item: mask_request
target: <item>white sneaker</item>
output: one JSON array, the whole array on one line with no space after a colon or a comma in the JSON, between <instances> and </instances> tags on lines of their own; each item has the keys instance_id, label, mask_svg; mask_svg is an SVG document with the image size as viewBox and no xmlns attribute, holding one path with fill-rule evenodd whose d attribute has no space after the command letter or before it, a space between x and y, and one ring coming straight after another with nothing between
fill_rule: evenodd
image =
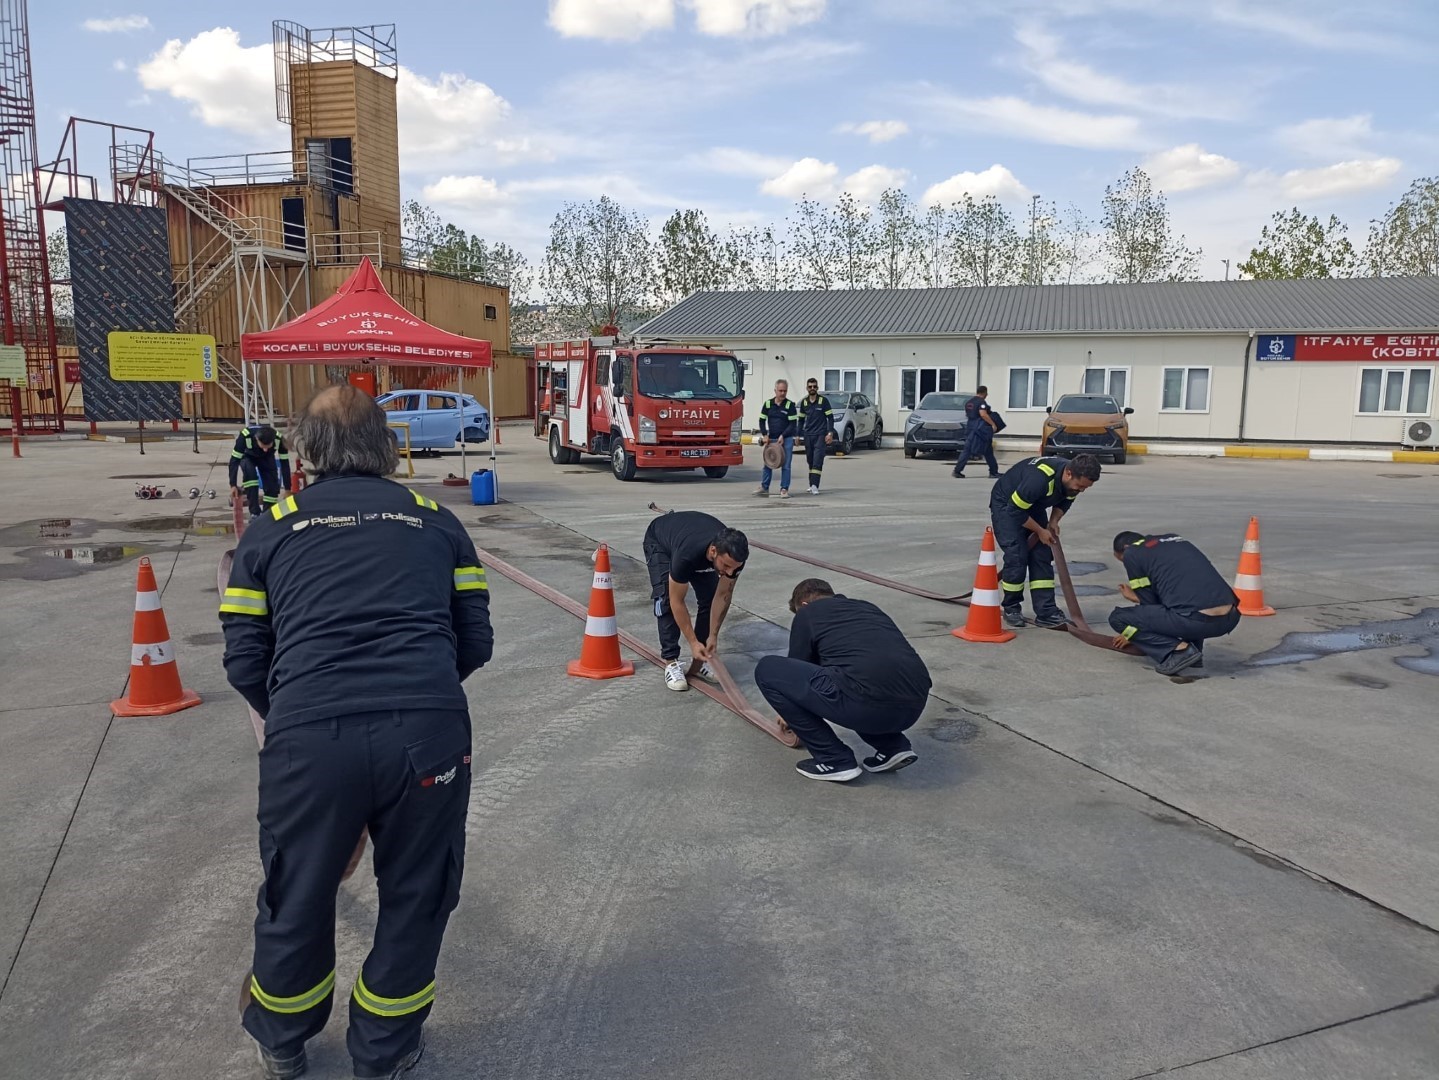
<instances>
[{"instance_id":1,"label":"white sneaker","mask_svg":"<svg viewBox=\"0 0 1439 1080\"><path fill-rule=\"evenodd\" d=\"M718 684L718 677L708 662L704 662L699 669L697 673L700 678L711 684Z\"/></svg>"},{"instance_id":2,"label":"white sneaker","mask_svg":"<svg viewBox=\"0 0 1439 1080\"><path fill-rule=\"evenodd\" d=\"M808 493L812 495L816 495L820 494L820 489L816 485L811 485L808 490Z\"/></svg>"},{"instance_id":3,"label":"white sneaker","mask_svg":"<svg viewBox=\"0 0 1439 1080\"><path fill-rule=\"evenodd\" d=\"M686 691L690 688L686 678L686 666L680 659L668 663L665 669L665 681L668 688L673 691Z\"/></svg>"}]
</instances>

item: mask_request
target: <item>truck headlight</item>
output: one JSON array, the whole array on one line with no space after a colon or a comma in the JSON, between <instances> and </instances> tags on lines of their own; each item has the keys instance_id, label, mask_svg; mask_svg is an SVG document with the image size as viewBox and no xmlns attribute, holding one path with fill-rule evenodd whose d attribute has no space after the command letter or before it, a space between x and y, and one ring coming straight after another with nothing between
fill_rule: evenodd
<instances>
[{"instance_id":1,"label":"truck headlight","mask_svg":"<svg viewBox=\"0 0 1439 1080\"><path fill-rule=\"evenodd\" d=\"M742 418L737 418L732 423L730 431L729 441L732 445L741 443L742 426L743 426Z\"/></svg>"},{"instance_id":2,"label":"truck headlight","mask_svg":"<svg viewBox=\"0 0 1439 1080\"><path fill-rule=\"evenodd\" d=\"M638 422L638 443L649 445L657 444L657 429L655 419L640 415Z\"/></svg>"}]
</instances>

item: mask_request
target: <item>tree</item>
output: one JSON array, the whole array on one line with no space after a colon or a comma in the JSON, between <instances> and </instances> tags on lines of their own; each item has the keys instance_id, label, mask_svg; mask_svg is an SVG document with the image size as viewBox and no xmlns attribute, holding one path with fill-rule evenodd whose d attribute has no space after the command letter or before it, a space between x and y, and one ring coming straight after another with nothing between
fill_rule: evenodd
<instances>
[{"instance_id":1,"label":"tree","mask_svg":"<svg viewBox=\"0 0 1439 1080\"><path fill-rule=\"evenodd\" d=\"M802 195L789 222L789 242L795 277L800 288L827 290L834 288L842 276L841 255L837 242L838 236L830 210L817 201Z\"/></svg>"},{"instance_id":2,"label":"tree","mask_svg":"<svg viewBox=\"0 0 1439 1080\"><path fill-rule=\"evenodd\" d=\"M967 193L950 211L948 235L952 283L964 286L1016 285L1023 279L1025 250L1012 218L995 196L987 196L977 201Z\"/></svg>"},{"instance_id":3,"label":"tree","mask_svg":"<svg viewBox=\"0 0 1439 1080\"><path fill-rule=\"evenodd\" d=\"M1101 247L1107 263L1106 269L1111 280L1124 283L1197 280L1200 251L1187 248L1184 237L1172 238L1168 209L1163 193L1155 190L1147 173L1136 167L1125 174L1118 185L1106 186L1103 204Z\"/></svg>"},{"instance_id":4,"label":"tree","mask_svg":"<svg viewBox=\"0 0 1439 1080\"><path fill-rule=\"evenodd\" d=\"M1041 283L1052 284L1076 284L1085 280L1086 272L1094 256L1095 238L1091 223L1078 206L1071 203L1061 215L1056 210L1053 203L1047 213L1046 245L1043 252Z\"/></svg>"},{"instance_id":5,"label":"tree","mask_svg":"<svg viewBox=\"0 0 1439 1080\"><path fill-rule=\"evenodd\" d=\"M733 245L723 240L711 230L703 211L696 209L676 210L661 227L656 248L658 286L662 297L668 302L678 301L697 292L726 288L735 275L736 250Z\"/></svg>"},{"instance_id":6,"label":"tree","mask_svg":"<svg viewBox=\"0 0 1439 1080\"><path fill-rule=\"evenodd\" d=\"M1331 214L1327 224L1315 216L1307 216L1296 207L1287 213L1278 212L1273 215L1272 224L1262 228L1258 244L1252 249L1247 260L1238 264L1238 271L1243 276L1259 280L1350 277L1356 272L1358 256L1347 237L1347 227Z\"/></svg>"},{"instance_id":7,"label":"tree","mask_svg":"<svg viewBox=\"0 0 1439 1080\"><path fill-rule=\"evenodd\" d=\"M69 284L70 270L66 228L62 225L47 235L47 256L53 314L57 319L72 320L74 315L73 292Z\"/></svg>"},{"instance_id":8,"label":"tree","mask_svg":"<svg viewBox=\"0 0 1439 1080\"><path fill-rule=\"evenodd\" d=\"M1439 176L1416 179L1400 201L1391 207L1382 218L1372 222L1363 260L1369 272L1376 276L1439 276Z\"/></svg>"},{"instance_id":9,"label":"tree","mask_svg":"<svg viewBox=\"0 0 1439 1080\"><path fill-rule=\"evenodd\" d=\"M916 260L919 279L924 287L935 288L946 287L952 284L952 255L950 250L951 212L939 203L929 207L916 224Z\"/></svg>"},{"instance_id":10,"label":"tree","mask_svg":"<svg viewBox=\"0 0 1439 1080\"><path fill-rule=\"evenodd\" d=\"M914 206L903 189L886 189L879 197L875 224L876 274L878 287L892 289L911 287L920 279L923 262L923 237Z\"/></svg>"},{"instance_id":11,"label":"tree","mask_svg":"<svg viewBox=\"0 0 1439 1080\"><path fill-rule=\"evenodd\" d=\"M744 290L775 291L785 290L793 287L792 266L786 242L772 225L742 229L732 229L726 241L727 248L733 252L734 264L732 287Z\"/></svg>"},{"instance_id":12,"label":"tree","mask_svg":"<svg viewBox=\"0 0 1439 1080\"><path fill-rule=\"evenodd\" d=\"M649 312L654 282L652 245L646 221L639 214L625 209L607 195L598 200L565 204L552 221L541 280L552 303L569 312L576 327L596 334L607 326L621 326Z\"/></svg>"},{"instance_id":13,"label":"tree","mask_svg":"<svg viewBox=\"0 0 1439 1080\"><path fill-rule=\"evenodd\" d=\"M870 209L848 192L842 192L829 218L834 234L834 248L838 257L838 283L850 289L875 287L877 272L877 242Z\"/></svg>"}]
</instances>

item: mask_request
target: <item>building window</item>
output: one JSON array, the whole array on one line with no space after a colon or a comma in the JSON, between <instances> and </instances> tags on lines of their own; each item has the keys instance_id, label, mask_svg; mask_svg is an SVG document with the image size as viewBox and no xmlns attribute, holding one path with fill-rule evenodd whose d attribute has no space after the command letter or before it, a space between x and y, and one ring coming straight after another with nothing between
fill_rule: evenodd
<instances>
[{"instance_id":1,"label":"building window","mask_svg":"<svg viewBox=\"0 0 1439 1080\"><path fill-rule=\"evenodd\" d=\"M1050 390L1052 379L1052 368L1031 368L1017 367L1009 369L1008 409L1013 410L1041 410L1051 405Z\"/></svg>"},{"instance_id":2,"label":"building window","mask_svg":"<svg viewBox=\"0 0 1439 1080\"><path fill-rule=\"evenodd\" d=\"M1196 412L1208 412L1209 406L1210 367L1166 367L1163 372L1161 411Z\"/></svg>"},{"instance_id":3,"label":"building window","mask_svg":"<svg viewBox=\"0 0 1439 1080\"><path fill-rule=\"evenodd\" d=\"M954 392L957 387L957 368L900 368L901 380L900 409L913 410L926 394L933 392Z\"/></svg>"},{"instance_id":4,"label":"building window","mask_svg":"<svg viewBox=\"0 0 1439 1080\"><path fill-rule=\"evenodd\" d=\"M488 305L484 305L484 318L487 320L497 320L497 307L494 305Z\"/></svg>"},{"instance_id":5,"label":"building window","mask_svg":"<svg viewBox=\"0 0 1439 1080\"><path fill-rule=\"evenodd\" d=\"M1082 393L1101 395L1107 394L1115 399L1122 408L1128 405L1128 388L1129 368L1089 368L1085 370L1082 385Z\"/></svg>"},{"instance_id":6,"label":"building window","mask_svg":"<svg viewBox=\"0 0 1439 1080\"><path fill-rule=\"evenodd\" d=\"M845 392L861 392L871 397L876 397L877 381L877 371L873 369L824 369L823 380L823 389L825 393Z\"/></svg>"},{"instance_id":7,"label":"building window","mask_svg":"<svg viewBox=\"0 0 1439 1080\"><path fill-rule=\"evenodd\" d=\"M1424 368L1363 368L1360 372L1358 413L1362 414L1385 415L1429 415L1431 410L1431 394L1434 369Z\"/></svg>"}]
</instances>

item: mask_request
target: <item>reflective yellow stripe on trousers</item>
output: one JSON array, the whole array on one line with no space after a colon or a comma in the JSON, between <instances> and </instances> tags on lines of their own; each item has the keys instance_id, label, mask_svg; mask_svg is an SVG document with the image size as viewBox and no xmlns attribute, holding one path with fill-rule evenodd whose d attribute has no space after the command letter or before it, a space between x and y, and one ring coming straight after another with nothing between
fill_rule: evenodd
<instances>
[{"instance_id":1,"label":"reflective yellow stripe on trousers","mask_svg":"<svg viewBox=\"0 0 1439 1080\"><path fill-rule=\"evenodd\" d=\"M268 994L260 986L257 979L251 975L250 992L253 1001L269 1011L284 1014L293 1014L302 1012L321 1004L333 990L336 976L333 969L322 981L313 988L299 995L291 997L280 997Z\"/></svg>"},{"instance_id":2,"label":"reflective yellow stripe on trousers","mask_svg":"<svg viewBox=\"0 0 1439 1080\"><path fill-rule=\"evenodd\" d=\"M362 1008L376 1015L387 1017L408 1015L432 1003L435 998L435 985L433 981L419 992L402 998L383 998L372 993L365 985L362 973L357 979L353 993L353 1000Z\"/></svg>"}]
</instances>

